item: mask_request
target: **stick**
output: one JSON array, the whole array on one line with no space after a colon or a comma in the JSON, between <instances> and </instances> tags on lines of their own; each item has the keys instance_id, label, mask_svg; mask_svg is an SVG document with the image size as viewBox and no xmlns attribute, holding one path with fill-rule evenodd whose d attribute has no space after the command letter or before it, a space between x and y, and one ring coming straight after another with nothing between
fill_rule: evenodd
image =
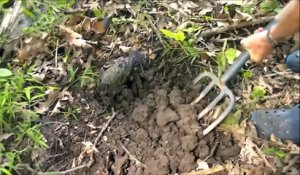
<instances>
[{"instance_id":1,"label":"stick","mask_svg":"<svg viewBox=\"0 0 300 175\"><path fill-rule=\"evenodd\" d=\"M0 34L3 34L7 29L12 27L13 23L17 21L17 19L22 12L22 10L21 1L16 1L13 6L13 8L10 8L3 18L0 26Z\"/></svg>"},{"instance_id":2,"label":"stick","mask_svg":"<svg viewBox=\"0 0 300 175\"><path fill-rule=\"evenodd\" d=\"M209 155L203 160L206 161L211 157L213 156L219 144L220 143L216 141L213 146L211 150Z\"/></svg>"},{"instance_id":3,"label":"stick","mask_svg":"<svg viewBox=\"0 0 300 175\"><path fill-rule=\"evenodd\" d=\"M164 43L160 33L157 28L153 23L151 17L148 15L146 15L146 17L148 20L153 31L154 31L158 38L163 47L164 47L165 44Z\"/></svg>"},{"instance_id":4,"label":"stick","mask_svg":"<svg viewBox=\"0 0 300 175\"><path fill-rule=\"evenodd\" d=\"M220 28L218 27L207 30L204 31L200 33L197 37L207 37L212 36L217 34L226 32L231 30L248 26L255 25L272 21L275 16L268 16L266 17L262 17L258 19L251 21L242 22L236 25L228 25L230 26Z\"/></svg>"},{"instance_id":5,"label":"stick","mask_svg":"<svg viewBox=\"0 0 300 175\"><path fill-rule=\"evenodd\" d=\"M86 168L90 168L92 164L93 164L95 160L94 159L93 154L91 154L90 157L90 161L88 163L72 168L64 171L50 172L45 173L41 173L41 175L47 174L48 175L64 175L80 170Z\"/></svg>"},{"instance_id":6,"label":"stick","mask_svg":"<svg viewBox=\"0 0 300 175\"><path fill-rule=\"evenodd\" d=\"M272 166L269 162L265 157L261 150L256 146L258 145L255 145L255 147L259 156L261 157L266 165L267 166L271 169L273 169L271 170L275 173L276 172L276 168Z\"/></svg>"},{"instance_id":7,"label":"stick","mask_svg":"<svg viewBox=\"0 0 300 175\"><path fill-rule=\"evenodd\" d=\"M215 38L210 40L213 42L220 43L224 43L226 41L238 41L242 39L242 37L231 37L230 38L226 38L218 39Z\"/></svg>"},{"instance_id":8,"label":"stick","mask_svg":"<svg viewBox=\"0 0 300 175\"><path fill-rule=\"evenodd\" d=\"M299 160L299 156L295 156L292 160L290 160L288 165L283 168L283 173L287 173L291 168L291 167L295 165L295 163Z\"/></svg>"},{"instance_id":9,"label":"stick","mask_svg":"<svg viewBox=\"0 0 300 175\"><path fill-rule=\"evenodd\" d=\"M134 157L125 146L121 143L120 143L125 152L128 154L130 160L131 160L135 161L138 166L140 166L140 165L144 167L145 169L146 167L147 166L142 163L136 158L135 159L135 155Z\"/></svg>"},{"instance_id":10,"label":"stick","mask_svg":"<svg viewBox=\"0 0 300 175\"><path fill-rule=\"evenodd\" d=\"M180 175L207 175L219 172L225 170L225 167L220 165L218 165L216 166L206 170L201 170L193 172L187 173L183 173Z\"/></svg>"},{"instance_id":11,"label":"stick","mask_svg":"<svg viewBox=\"0 0 300 175\"><path fill-rule=\"evenodd\" d=\"M105 130L106 130L110 123L115 117L117 113L114 111L114 108L112 108L112 114L109 120L108 121L102 129L98 135L95 141L94 142L94 143L95 148L101 138Z\"/></svg>"}]
</instances>

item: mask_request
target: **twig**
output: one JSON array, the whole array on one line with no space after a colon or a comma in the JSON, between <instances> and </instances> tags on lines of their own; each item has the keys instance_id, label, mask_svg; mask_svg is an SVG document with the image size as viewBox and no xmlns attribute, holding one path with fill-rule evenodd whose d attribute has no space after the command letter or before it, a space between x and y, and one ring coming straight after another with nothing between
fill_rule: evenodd
<instances>
[{"instance_id":1,"label":"twig","mask_svg":"<svg viewBox=\"0 0 300 175\"><path fill-rule=\"evenodd\" d=\"M292 160L290 160L288 165L283 168L283 173L287 173L291 168L294 164L295 166L295 164L299 159L300 157L299 156L295 156Z\"/></svg>"},{"instance_id":2,"label":"twig","mask_svg":"<svg viewBox=\"0 0 300 175\"><path fill-rule=\"evenodd\" d=\"M58 50L59 38L56 43L55 54L55 67L57 67L57 66L58 62L57 64L58 60L57 61L58 57Z\"/></svg>"},{"instance_id":3,"label":"twig","mask_svg":"<svg viewBox=\"0 0 300 175\"><path fill-rule=\"evenodd\" d=\"M136 158L135 157L135 156L131 154L127 148L121 143L120 143L125 152L128 154L130 160L131 160L135 161L138 166L143 166L141 167L147 168L145 167L147 166L142 163Z\"/></svg>"},{"instance_id":4,"label":"twig","mask_svg":"<svg viewBox=\"0 0 300 175\"><path fill-rule=\"evenodd\" d=\"M0 34L3 34L8 28L12 28L11 27L17 20L17 19L22 12L22 10L21 1L16 1L13 6L13 8L9 9L9 10L5 15L2 20L0 27Z\"/></svg>"},{"instance_id":5,"label":"twig","mask_svg":"<svg viewBox=\"0 0 300 175\"><path fill-rule=\"evenodd\" d=\"M88 10L82 9L70 9L72 10L67 10L63 13L68 14L70 14L83 13L87 11Z\"/></svg>"},{"instance_id":6,"label":"twig","mask_svg":"<svg viewBox=\"0 0 300 175\"><path fill-rule=\"evenodd\" d=\"M185 173L180 174L182 175L207 175L216 173L222 171L226 169L224 166L218 165L209 169L196 171L195 172Z\"/></svg>"},{"instance_id":7,"label":"twig","mask_svg":"<svg viewBox=\"0 0 300 175\"><path fill-rule=\"evenodd\" d=\"M231 37L229 38L225 38L218 39L216 38L210 40L213 42L220 43L224 43L226 41L238 41L242 39L242 37Z\"/></svg>"},{"instance_id":8,"label":"twig","mask_svg":"<svg viewBox=\"0 0 300 175\"><path fill-rule=\"evenodd\" d=\"M85 165L82 165L69 169L65 171L60 172L60 174L63 174L64 175L69 173L74 172L78 170L83 169L88 167L87 164L83 164Z\"/></svg>"},{"instance_id":9,"label":"twig","mask_svg":"<svg viewBox=\"0 0 300 175\"><path fill-rule=\"evenodd\" d=\"M256 146L258 145L255 145L255 147L259 156L261 157L267 166L271 169L273 169L271 170L275 173L276 172L276 168L272 166L269 162L265 157L261 150Z\"/></svg>"},{"instance_id":10,"label":"twig","mask_svg":"<svg viewBox=\"0 0 300 175\"><path fill-rule=\"evenodd\" d=\"M206 161L211 157L213 156L219 144L219 143L220 142L216 141L213 146L211 150L209 155L203 160Z\"/></svg>"},{"instance_id":11,"label":"twig","mask_svg":"<svg viewBox=\"0 0 300 175\"><path fill-rule=\"evenodd\" d=\"M110 123L115 117L117 113L114 111L114 108L112 108L112 114L110 118L103 128L102 129L98 135L95 141L94 142L94 146L96 146L101 138L105 130L106 130Z\"/></svg>"},{"instance_id":12,"label":"twig","mask_svg":"<svg viewBox=\"0 0 300 175\"><path fill-rule=\"evenodd\" d=\"M72 168L64 171L50 172L44 173L40 173L41 175L46 174L51 174L64 175L80 170L86 168L90 168L93 163L94 163L94 159L93 154L90 154L90 161L88 163Z\"/></svg>"},{"instance_id":13,"label":"twig","mask_svg":"<svg viewBox=\"0 0 300 175\"><path fill-rule=\"evenodd\" d=\"M155 25L153 24L151 16L147 15L146 16L146 17L148 20L153 31L154 31L158 38L163 47L165 46L165 45L162 38L160 33Z\"/></svg>"},{"instance_id":14,"label":"twig","mask_svg":"<svg viewBox=\"0 0 300 175\"><path fill-rule=\"evenodd\" d=\"M251 21L242 22L236 25L230 25L226 27L220 28L218 27L207 30L204 31L200 33L197 37L207 37L212 36L217 34L226 32L231 30L248 26L255 25L263 23L270 22L272 19L273 21L274 16L268 16L266 17L262 17L258 19Z\"/></svg>"}]
</instances>

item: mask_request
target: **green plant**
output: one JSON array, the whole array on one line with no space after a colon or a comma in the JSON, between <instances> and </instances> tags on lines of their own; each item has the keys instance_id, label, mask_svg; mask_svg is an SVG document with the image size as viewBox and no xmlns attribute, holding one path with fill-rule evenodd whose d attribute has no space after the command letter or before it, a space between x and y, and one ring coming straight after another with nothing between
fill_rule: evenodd
<instances>
[{"instance_id":1,"label":"green plant","mask_svg":"<svg viewBox=\"0 0 300 175\"><path fill-rule=\"evenodd\" d=\"M43 136L39 130L39 126L34 123L38 117L38 114L33 111L30 106L44 99L44 92L46 89L43 84L40 83L31 77L30 72L26 73L19 71L12 72L8 69L2 68L0 70L0 135L8 134L13 136L12 143L6 143L4 139L0 145L0 160L5 160L0 166L0 174L5 174L7 175L12 174L11 172L20 161L21 152L16 151L19 149L25 149L15 146L14 151L10 150L7 144L20 145L21 142L27 142L26 147L38 148L47 147L46 143Z\"/></svg>"},{"instance_id":2,"label":"green plant","mask_svg":"<svg viewBox=\"0 0 300 175\"><path fill-rule=\"evenodd\" d=\"M95 77L96 79L97 75L91 67L87 68L83 71L83 72L81 76L79 78L81 87L87 86L88 84L96 82L95 81Z\"/></svg>"},{"instance_id":3,"label":"green plant","mask_svg":"<svg viewBox=\"0 0 300 175\"><path fill-rule=\"evenodd\" d=\"M77 118L77 114L79 114L81 110L82 109L78 108L68 107L66 112L63 112L64 117L67 118L71 117L72 118L76 120Z\"/></svg>"},{"instance_id":4,"label":"green plant","mask_svg":"<svg viewBox=\"0 0 300 175\"><path fill-rule=\"evenodd\" d=\"M250 94L251 99L255 100L256 101L262 100L265 96L266 92L265 88L264 88L260 86L255 86L251 92L251 96Z\"/></svg>"},{"instance_id":5,"label":"green plant","mask_svg":"<svg viewBox=\"0 0 300 175\"><path fill-rule=\"evenodd\" d=\"M263 153L270 155L275 155L280 158L282 159L286 157L287 155L287 153L279 148L277 147L272 147L268 148L265 148L261 151L263 151Z\"/></svg>"},{"instance_id":6,"label":"green plant","mask_svg":"<svg viewBox=\"0 0 300 175\"><path fill-rule=\"evenodd\" d=\"M264 0L264 1L260 3L259 8L262 13L278 12L281 8L280 9L280 5L278 1L279 0Z\"/></svg>"},{"instance_id":7,"label":"green plant","mask_svg":"<svg viewBox=\"0 0 300 175\"><path fill-rule=\"evenodd\" d=\"M75 2L75 0L61 0L51 1L47 0L43 1L33 0L22 0L22 4L23 12L33 21L31 26L26 27L22 28L25 33L30 33L43 32L52 33L54 28L56 24L62 21L66 18L66 16L63 12L63 10L71 7Z\"/></svg>"},{"instance_id":8,"label":"green plant","mask_svg":"<svg viewBox=\"0 0 300 175\"><path fill-rule=\"evenodd\" d=\"M227 40L226 40L223 45L221 52L220 51L217 55L218 72L218 74L219 78L226 69L227 69L228 65L233 63L236 58L239 54L239 51L233 48L227 48Z\"/></svg>"},{"instance_id":9,"label":"green plant","mask_svg":"<svg viewBox=\"0 0 300 175\"><path fill-rule=\"evenodd\" d=\"M250 70L246 70L242 72L242 76L244 79L248 79L252 77L253 76L253 72Z\"/></svg>"},{"instance_id":10,"label":"green plant","mask_svg":"<svg viewBox=\"0 0 300 175\"><path fill-rule=\"evenodd\" d=\"M196 39L194 34L201 29L201 26L197 26L193 24L191 26L187 27L186 26L182 27L178 27L176 31L174 32L171 31L166 29L160 29L160 32L166 37L170 39L170 44L169 42L165 42L165 53L171 53L167 56L170 57L175 61L172 62L180 64L184 61L187 60L191 63L195 58L200 56L200 50L195 47L195 43Z\"/></svg>"},{"instance_id":11,"label":"green plant","mask_svg":"<svg viewBox=\"0 0 300 175\"><path fill-rule=\"evenodd\" d=\"M20 158L17 152L13 152L9 151L3 153L4 150L1 149L0 154L0 155L3 159L3 162L0 162L1 163L0 166L0 174L2 174L2 173L6 175L12 175L12 171L17 169L15 165L17 161L18 163L20 160ZM4 148L3 143L1 146L1 143L0 142L1 147L3 146Z\"/></svg>"},{"instance_id":12,"label":"green plant","mask_svg":"<svg viewBox=\"0 0 300 175\"><path fill-rule=\"evenodd\" d=\"M253 76L253 72L250 70L246 70L242 71L242 75L241 73L242 79L242 88L245 89L246 89L247 83L248 80Z\"/></svg>"}]
</instances>

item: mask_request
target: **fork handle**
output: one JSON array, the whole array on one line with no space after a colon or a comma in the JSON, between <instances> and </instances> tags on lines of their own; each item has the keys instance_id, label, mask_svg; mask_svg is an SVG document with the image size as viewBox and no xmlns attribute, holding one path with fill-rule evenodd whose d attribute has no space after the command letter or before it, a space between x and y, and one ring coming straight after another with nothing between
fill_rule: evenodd
<instances>
[{"instance_id":1,"label":"fork handle","mask_svg":"<svg viewBox=\"0 0 300 175\"><path fill-rule=\"evenodd\" d=\"M225 84L238 73L245 63L250 59L250 55L248 51L243 51L236 60L228 69L222 76L221 78L221 82L223 82ZM275 18L274 20L269 23L264 29L266 30L268 29L277 22Z\"/></svg>"}]
</instances>

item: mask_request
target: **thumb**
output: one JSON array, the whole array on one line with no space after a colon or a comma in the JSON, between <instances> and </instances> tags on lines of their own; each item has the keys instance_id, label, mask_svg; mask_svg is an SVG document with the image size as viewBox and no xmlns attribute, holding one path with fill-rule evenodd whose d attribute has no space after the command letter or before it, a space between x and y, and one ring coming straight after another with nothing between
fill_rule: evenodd
<instances>
[{"instance_id":1,"label":"thumb","mask_svg":"<svg viewBox=\"0 0 300 175\"><path fill-rule=\"evenodd\" d=\"M246 49L248 46L247 42L248 44L247 39L248 38L243 38L245 39L242 39L240 43L242 47Z\"/></svg>"}]
</instances>

